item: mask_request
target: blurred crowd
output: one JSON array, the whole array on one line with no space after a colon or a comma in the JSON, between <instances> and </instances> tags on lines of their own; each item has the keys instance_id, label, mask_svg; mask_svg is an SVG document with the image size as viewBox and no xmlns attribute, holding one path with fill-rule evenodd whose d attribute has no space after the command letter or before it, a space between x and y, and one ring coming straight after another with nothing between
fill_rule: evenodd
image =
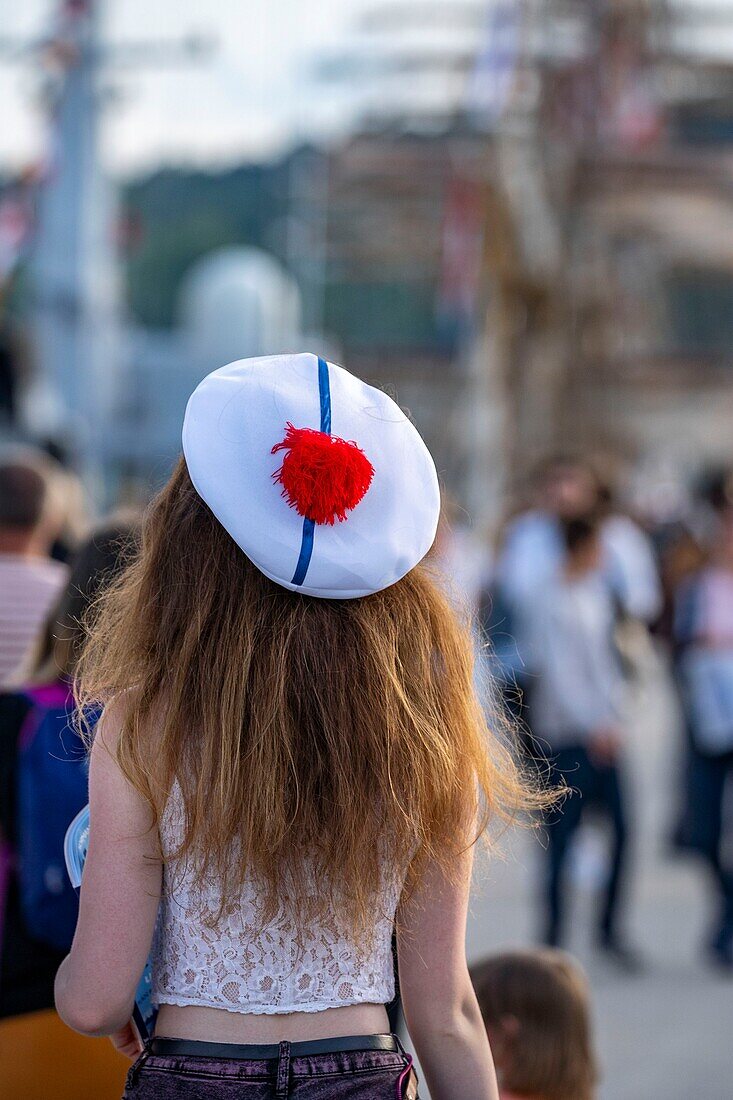
<instances>
[{"instance_id":1,"label":"blurred crowd","mask_svg":"<svg viewBox=\"0 0 733 1100\"><path fill-rule=\"evenodd\" d=\"M627 898L634 838L627 747L632 712L650 651L666 668L683 716L684 737L670 729L669 752L680 760L677 802L669 833L676 849L702 857L709 872L710 928L704 950L710 963L733 974L733 472L714 470L689 487L688 506L663 522L652 523L622 506L616 487L587 461L557 457L539 467L523 506L514 509L491 547L477 538L449 505L434 555L474 614L482 657L517 723L524 750L567 795L545 821L544 870L538 883L537 938L546 949L488 960L473 975L499 1066L506 1081L558 1077L547 1097L570 1094L591 1097L596 1076L583 976L560 949L566 944L572 909L574 841L588 816L606 824L608 849L595 926L596 946L613 964L631 973L645 964L627 933ZM74 720L71 688L89 614L102 587L115 581L138 537L140 517L130 512L92 525L80 483L56 453L22 449L0 457L0 1020L32 1018L43 1030L43 1050L68 1052L68 1043L95 1043L61 1031L53 1010L53 977L73 934L77 901L64 873L62 841L66 825L86 801L84 746ZM106 1044L76 1060L101 1095L114 1094L121 1072L119 1056ZM519 1019L534 1059L517 1058ZM553 1054L563 1042L574 1055L558 1062Z\"/></svg>"},{"instance_id":2,"label":"blurred crowd","mask_svg":"<svg viewBox=\"0 0 733 1100\"><path fill-rule=\"evenodd\" d=\"M533 478L524 504L507 519L492 555L479 547L471 533L457 521L443 530L438 551L445 568L480 622L485 660L519 726L526 753L568 794L546 822L545 868L539 886L537 937L550 947L566 943L571 903L573 843L586 816L605 824L609 842L595 929L597 948L618 966L633 972L644 963L628 937L625 924L634 824L628 739L638 727L639 685L653 668L676 697L683 732L668 730L668 756L678 762L679 781L670 822L670 841L675 850L700 856L710 875L710 926L704 952L711 964L733 974L733 472L712 468L685 487L685 504L659 522L623 507L620 489L588 461L559 456L543 463Z\"/></svg>"},{"instance_id":3,"label":"blurred crowd","mask_svg":"<svg viewBox=\"0 0 733 1100\"><path fill-rule=\"evenodd\" d=\"M118 1096L124 1076L123 1061L108 1044L82 1038L66 1029L53 1011L54 974L72 942L78 902L64 867L63 840L70 821L87 802L86 753L74 712L72 682L85 634L84 621L99 591L119 573L138 532L137 515L116 514L100 524L92 524L80 481L65 466L58 451L10 450L0 461L0 1065L0 1095L35 1097L57 1073L51 1067L74 1065L67 1084L60 1081L58 1095Z\"/></svg>"}]
</instances>

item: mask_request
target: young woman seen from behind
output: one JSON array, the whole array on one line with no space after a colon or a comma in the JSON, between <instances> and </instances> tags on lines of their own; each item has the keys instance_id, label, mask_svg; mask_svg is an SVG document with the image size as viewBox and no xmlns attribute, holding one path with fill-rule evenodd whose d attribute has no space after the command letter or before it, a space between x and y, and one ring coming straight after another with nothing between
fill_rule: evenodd
<instances>
[{"instance_id":1,"label":"young woman seen from behind","mask_svg":"<svg viewBox=\"0 0 733 1100\"><path fill-rule=\"evenodd\" d=\"M474 692L471 636L420 562L434 538L439 502L434 464L414 428L389 398L326 361L302 355L242 361L209 375L190 400L184 430L184 457L148 513L140 557L103 601L81 666L80 702L106 706L91 752L91 832L76 938L55 983L57 1009L73 1029L107 1035L132 1055L140 1052L129 1023L137 981L151 949L154 996L160 1006L155 1037L140 1055L128 1078L127 1097L391 1097L415 1094L408 1059L388 1027L384 1005L393 998L392 930L396 922L404 1015L434 1100L495 1100L497 1092L490 1050L468 973L463 945L474 842L494 818L510 817L543 800L522 782L509 751L488 735Z\"/></svg>"}]
</instances>

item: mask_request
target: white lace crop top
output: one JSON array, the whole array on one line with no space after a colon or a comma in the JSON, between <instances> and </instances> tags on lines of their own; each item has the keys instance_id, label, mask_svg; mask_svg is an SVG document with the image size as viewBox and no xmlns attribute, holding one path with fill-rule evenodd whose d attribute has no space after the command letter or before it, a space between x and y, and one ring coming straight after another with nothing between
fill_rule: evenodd
<instances>
[{"instance_id":1,"label":"white lace crop top","mask_svg":"<svg viewBox=\"0 0 733 1100\"><path fill-rule=\"evenodd\" d=\"M374 936L367 951L356 945L339 922L335 911L325 920L305 929L297 927L284 910L264 929L256 918L257 883L247 882L237 909L225 913L214 930L205 923L205 911L218 912L218 896L214 886L203 894L195 885L192 872L177 860L165 865L162 896L151 955L153 1002L159 1004L206 1006L241 1013L272 1014L316 1011L360 1003L386 1004L394 997L394 979L391 946L392 928L402 883L396 880L375 906ZM180 800L173 793L161 821L161 843L165 854L175 850L181 834Z\"/></svg>"}]
</instances>

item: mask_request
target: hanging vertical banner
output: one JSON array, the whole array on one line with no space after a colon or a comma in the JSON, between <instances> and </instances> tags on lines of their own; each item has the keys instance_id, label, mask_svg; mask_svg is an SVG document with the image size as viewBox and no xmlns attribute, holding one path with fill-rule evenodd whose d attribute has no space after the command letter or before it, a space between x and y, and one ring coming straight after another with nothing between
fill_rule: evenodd
<instances>
[{"instance_id":1,"label":"hanging vertical banner","mask_svg":"<svg viewBox=\"0 0 733 1100\"><path fill-rule=\"evenodd\" d=\"M441 267L437 303L437 311L440 319L452 323L469 322L473 316L480 279L483 244L484 207L481 186L478 182L455 176L448 184L443 214Z\"/></svg>"},{"instance_id":2,"label":"hanging vertical banner","mask_svg":"<svg viewBox=\"0 0 733 1100\"><path fill-rule=\"evenodd\" d=\"M478 53L473 71L469 76L466 94L466 110L482 127L490 129L503 114L512 96L521 46L523 7L522 0L494 0L489 7L482 45Z\"/></svg>"}]
</instances>

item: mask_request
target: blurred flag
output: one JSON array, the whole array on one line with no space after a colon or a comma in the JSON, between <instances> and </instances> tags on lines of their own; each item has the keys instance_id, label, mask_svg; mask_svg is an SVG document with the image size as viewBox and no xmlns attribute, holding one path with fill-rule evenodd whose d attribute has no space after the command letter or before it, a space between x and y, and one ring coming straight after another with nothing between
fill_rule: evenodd
<instances>
[{"instance_id":1,"label":"blurred flag","mask_svg":"<svg viewBox=\"0 0 733 1100\"><path fill-rule=\"evenodd\" d=\"M466 110L483 127L490 128L503 113L512 94L520 49L523 2L519 0L495 0L490 4L487 14L487 21L482 45L477 56L475 67L469 77L466 98Z\"/></svg>"},{"instance_id":2,"label":"blurred flag","mask_svg":"<svg viewBox=\"0 0 733 1100\"><path fill-rule=\"evenodd\" d=\"M443 214L442 237L442 259L437 304L437 312L440 319L450 323L470 322L473 317L479 285L483 249L484 217L482 189L478 182L455 176L448 184Z\"/></svg>"}]
</instances>

